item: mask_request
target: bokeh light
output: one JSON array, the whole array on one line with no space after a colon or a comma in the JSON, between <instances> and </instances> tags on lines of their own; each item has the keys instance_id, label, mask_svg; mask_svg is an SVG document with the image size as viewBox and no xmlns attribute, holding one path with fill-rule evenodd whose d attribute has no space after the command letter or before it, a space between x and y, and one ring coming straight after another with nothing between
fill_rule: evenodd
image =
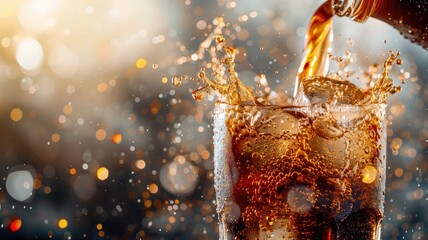
<instances>
[{"instance_id":1,"label":"bokeh light","mask_svg":"<svg viewBox=\"0 0 428 240\"><path fill-rule=\"evenodd\" d=\"M105 130L103 129L98 129L95 134L97 140L101 141L105 139L106 139L107 134Z\"/></svg>"},{"instance_id":2,"label":"bokeh light","mask_svg":"<svg viewBox=\"0 0 428 240\"><path fill-rule=\"evenodd\" d=\"M15 232L19 231L22 225L22 220L19 218L15 219L13 219L10 223L9 228L11 232Z\"/></svg>"},{"instance_id":3,"label":"bokeh light","mask_svg":"<svg viewBox=\"0 0 428 240\"><path fill-rule=\"evenodd\" d=\"M80 175L74 180L73 187L75 193L78 198L83 201L87 201L89 200L95 195L96 191L96 184L93 178L88 175Z\"/></svg>"},{"instance_id":4,"label":"bokeh light","mask_svg":"<svg viewBox=\"0 0 428 240\"><path fill-rule=\"evenodd\" d=\"M13 171L9 173L6 179L6 184L5 182L7 192L11 197L18 201L25 201L32 197L33 196L33 192L34 182L33 176L26 166L21 166L18 168L23 168L25 169Z\"/></svg>"},{"instance_id":5,"label":"bokeh light","mask_svg":"<svg viewBox=\"0 0 428 240\"><path fill-rule=\"evenodd\" d=\"M75 175L77 171L76 170L76 169L72 167L71 169L70 167L69 174L71 175Z\"/></svg>"},{"instance_id":6,"label":"bokeh light","mask_svg":"<svg viewBox=\"0 0 428 240\"><path fill-rule=\"evenodd\" d=\"M144 160L137 160L135 164L137 168L141 170L145 168L146 164Z\"/></svg>"},{"instance_id":7,"label":"bokeh light","mask_svg":"<svg viewBox=\"0 0 428 240\"><path fill-rule=\"evenodd\" d=\"M17 122L21 120L23 116L23 113L21 109L19 108L15 108L13 109L12 109L10 113L10 117L12 121Z\"/></svg>"},{"instance_id":8,"label":"bokeh light","mask_svg":"<svg viewBox=\"0 0 428 240\"><path fill-rule=\"evenodd\" d=\"M142 68L146 67L147 63L147 60L144 58L139 58L136 62L135 64L138 69L142 69Z\"/></svg>"},{"instance_id":9,"label":"bokeh light","mask_svg":"<svg viewBox=\"0 0 428 240\"><path fill-rule=\"evenodd\" d=\"M26 70L31 71L35 70L41 66L43 59L43 50L39 42L35 39L25 39L20 42L16 53L16 59L20 66Z\"/></svg>"},{"instance_id":10,"label":"bokeh light","mask_svg":"<svg viewBox=\"0 0 428 240\"><path fill-rule=\"evenodd\" d=\"M108 169L104 167L100 167L97 171L97 177L98 179L103 181L107 179L109 175L109 173Z\"/></svg>"},{"instance_id":11,"label":"bokeh light","mask_svg":"<svg viewBox=\"0 0 428 240\"><path fill-rule=\"evenodd\" d=\"M59 219L58 222L58 227L62 229L66 228L68 225L68 221L66 219L62 218L63 219Z\"/></svg>"},{"instance_id":12,"label":"bokeh light","mask_svg":"<svg viewBox=\"0 0 428 240\"><path fill-rule=\"evenodd\" d=\"M118 144L120 144L122 141L122 134L118 133L119 134L115 134L112 139L113 141L113 143Z\"/></svg>"},{"instance_id":13,"label":"bokeh light","mask_svg":"<svg viewBox=\"0 0 428 240\"><path fill-rule=\"evenodd\" d=\"M160 181L165 190L173 194L183 195L187 195L191 194L194 190L196 186L199 177L198 174L198 169L191 163L185 160L185 157L178 155L174 160L174 161L162 167L160 174Z\"/></svg>"}]
</instances>

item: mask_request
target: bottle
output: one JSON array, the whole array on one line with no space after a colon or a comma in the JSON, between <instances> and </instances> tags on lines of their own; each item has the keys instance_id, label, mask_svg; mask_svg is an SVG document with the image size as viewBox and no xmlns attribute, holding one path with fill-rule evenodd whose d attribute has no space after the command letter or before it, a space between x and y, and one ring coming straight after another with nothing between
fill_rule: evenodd
<instances>
[{"instance_id":1,"label":"bottle","mask_svg":"<svg viewBox=\"0 0 428 240\"><path fill-rule=\"evenodd\" d=\"M413 43L421 45L424 49L428 50L428 0L330 0L334 14L338 16L346 16L357 22L365 22L370 16L385 22L398 30L402 35Z\"/></svg>"}]
</instances>

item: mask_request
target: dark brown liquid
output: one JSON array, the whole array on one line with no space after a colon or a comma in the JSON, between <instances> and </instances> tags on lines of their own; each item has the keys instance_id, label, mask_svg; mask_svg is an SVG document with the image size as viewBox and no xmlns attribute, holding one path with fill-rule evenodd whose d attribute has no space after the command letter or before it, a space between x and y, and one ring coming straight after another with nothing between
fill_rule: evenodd
<instances>
[{"instance_id":1,"label":"dark brown liquid","mask_svg":"<svg viewBox=\"0 0 428 240\"><path fill-rule=\"evenodd\" d=\"M376 115L380 109L369 109L356 113L337 112L338 116L355 117L353 127L344 127L342 135L331 138L312 124L318 119L306 116L299 112L285 111L280 108L231 106L232 108L217 109L216 117L220 123L226 117L226 130L215 127L216 151L216 187L225 193L218 192L220 219L226 230L221 239L358 239L379 239L379 230L383 213L384 147L380 146L384 133L380 123L380 115ZM338 124L336 120L331 120L332 125Z\"/></svg>"},{"instance_id":2,"label":"dark brown liquid","mask_svg":"<svg viewBox=\"0 0 428 240\"><path fill-rule=\"evenodd\" d=\"M382 219L377 210L373 209L363 209L349 215L347 218L342 221L331 219L329 223L309 227L305 224L313 220L303 218L299 219L300 223L296 227L300 233L296 239L331 240L352 240L377 239L378 233ZM234 239L251 239L245 237L243 233L248 230L242 220L229 225L229 228L233 230L236 234ZM288 235L281 235L276 239L288 239ZM284 223L284 229L286 226Z\"/></svg>"}]
</instances>

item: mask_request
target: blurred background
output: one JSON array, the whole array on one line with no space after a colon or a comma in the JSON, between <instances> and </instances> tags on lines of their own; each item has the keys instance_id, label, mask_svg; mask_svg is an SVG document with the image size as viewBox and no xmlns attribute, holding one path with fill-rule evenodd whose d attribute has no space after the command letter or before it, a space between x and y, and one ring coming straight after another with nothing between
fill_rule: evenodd
<instances>
[{"instance_id":1,"label":"blurred background","mask_svg":"<svg viewBox=\"0 0 428 240\"><path fill-rule=\"evenodd\" d=\"M211 97L199 102L192 99L191 91L199 87L195 82L186 80L178 87L170 83L174 75L196 76L204 61L191 61L182 65L176 60L183 56L191 56L211 31L215 17L222 16L230 25L229 42L239 50L236 68L245 84L253 86L258 75L264 74L271 88L291 95L298 66L302 56L306 27L312 15L322 1L308 0L301 1L267 0L262 1L226 0L211 1L195 0L168 1L164 0L97 0L93 1L39 0L1 1L0 6L0 239L218 239L217 217L214 204L212 148L212 112L215 99ZM428 233L428 84L428 52L404 39L394 29L382 22L372 19L362 25L347 19L335 17L333 55L342 56L350 49L355 60L356 71L367 69L373 63L381 63L387 58L389 50L400 51L404 64L396 68L392 76L400 86L400 78L407 79L402 92L389 98L388 156L386 202L382 239L428 239Z\"/></svg>"}]
</instances>

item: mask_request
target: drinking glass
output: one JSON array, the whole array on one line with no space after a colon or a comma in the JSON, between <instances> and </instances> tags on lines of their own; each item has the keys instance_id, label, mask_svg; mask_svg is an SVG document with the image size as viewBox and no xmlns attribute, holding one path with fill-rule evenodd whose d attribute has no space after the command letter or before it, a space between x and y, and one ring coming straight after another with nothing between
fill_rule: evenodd
<instances>
[{"instance_id":1,"label":"drinking glass","mask_svg":"<svg viewBox=\"0 0 428 240\"><path fill-rule=\"evenodd\" d=\"M385 104L374 104L358 106L350 105L294 107L233 105L219 102L215 105L214 120L214 150L216 205L219 218L219 229L220 239L357 239L379 239L383 212L385 180L386 146L386 129Z\"/></svg>"}]
</instances>

